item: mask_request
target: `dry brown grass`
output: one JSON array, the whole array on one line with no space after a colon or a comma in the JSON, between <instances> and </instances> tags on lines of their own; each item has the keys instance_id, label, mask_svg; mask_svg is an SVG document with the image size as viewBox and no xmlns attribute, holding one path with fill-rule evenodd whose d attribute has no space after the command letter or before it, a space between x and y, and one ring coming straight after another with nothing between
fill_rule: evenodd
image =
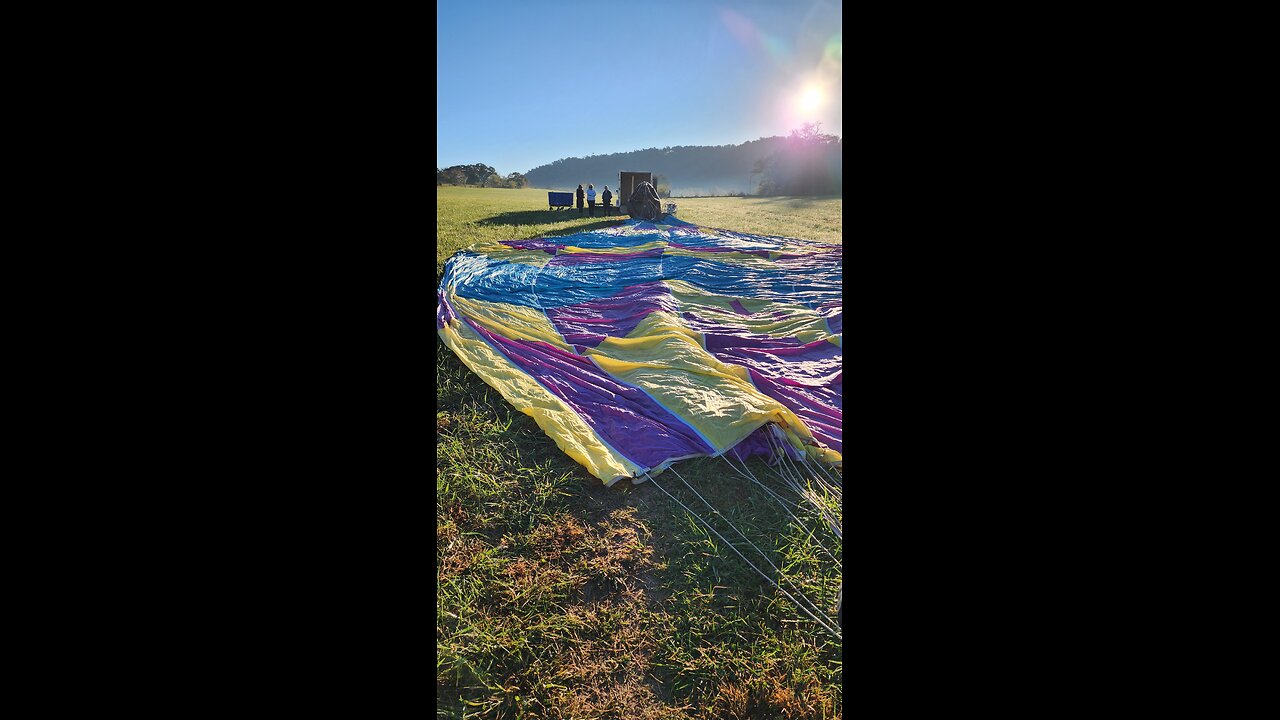
<instances>
[{"instance_id":1,"label":"dry brown grass","mask_svg":"<svg viewBox=\"0 0 1280 720\"><path fill-rule=\"evenodd\" d=\"M749 684L727 683L719 688L716 700L701 717L706 719L759 720L769 719L788 720L841 720L836 708L836 701L831 693L812 683L804 683L798 690L779 676L770 676L766 679Z\"/></svg>"},{"instance_id":2,"label":"dry brown grass","mask_svg":"<svg viewBox=\"0 0 1280 720\"><path fill-rule=\"evenodd\" d=\"M454 536L444 548L439 563L438 579L444 580L466 571L474 562L479 552L485 549L485 545L475 538Z\"/></svg>"}]
</instances>

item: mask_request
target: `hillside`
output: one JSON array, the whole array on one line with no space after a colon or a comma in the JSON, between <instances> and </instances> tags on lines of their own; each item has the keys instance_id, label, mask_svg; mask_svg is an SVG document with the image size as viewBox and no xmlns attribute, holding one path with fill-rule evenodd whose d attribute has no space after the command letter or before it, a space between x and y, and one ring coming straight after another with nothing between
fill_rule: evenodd
<instances>
[{"instance_id":1,"label":"hillside","mask_svg":"<svg viewBox=\"0 0 1280 720\"><path fill-rule=\"evenodd\" d=\"M757 164L783 147L788 139L778 136L750 141L739 145L709 146L683 146L649 149L580 158L566 158L530 170L526 175L531 187L568 190L592 182L599 189L606 185L616 189L620 171L651 172L665 176L670 183L672 195L705 194L753 193L760 176L751 174Z\"/></svg>"}]
</instances>

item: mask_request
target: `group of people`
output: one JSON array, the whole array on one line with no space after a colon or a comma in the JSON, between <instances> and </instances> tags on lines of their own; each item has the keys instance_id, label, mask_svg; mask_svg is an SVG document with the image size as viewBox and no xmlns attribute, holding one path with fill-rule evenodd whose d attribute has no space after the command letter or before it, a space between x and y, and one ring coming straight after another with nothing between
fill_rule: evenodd
<instances>
[{"instance_id":1,"label":"group of people","mask_svg":"<svg viewBox=\"0 0 1280 720\"><path fill-rule=\"evenodd\" d=\"M585 194L581 183L577 188L576 193L577 207L581 216L584 205L584 195L588 206L589 216L594 216L594 211L596 203L596 192L593 184L588 184ZM604 215L608 215L609 210L611 206L613 195L606 185L601 196Z\"/></svg>"}]
</instances>

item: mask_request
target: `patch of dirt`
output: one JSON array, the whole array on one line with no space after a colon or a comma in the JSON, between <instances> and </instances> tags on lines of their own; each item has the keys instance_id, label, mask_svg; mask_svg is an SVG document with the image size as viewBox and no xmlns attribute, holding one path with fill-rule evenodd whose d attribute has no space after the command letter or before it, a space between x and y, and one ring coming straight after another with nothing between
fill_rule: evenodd
<instances>
[{"instance_id":1,"label":"patch of dirt","mask_svg":"<svg viewBox=\"0 0 1280 720\"><path fill-rule=\"evenodd\" d=\"M638 571L652 566L653 548L648 544L651 534L645 526L635 519L636 510L633 506L611 510L607 519L597 523L599 539L594 548L595 552L588 562L588 568L606 578L617 579L632 576Z\"/></svg>"},{"instance_id":2,"label":"patch of dirt","mask_svg":"<svg viewBox=\"0 0 1280 720\"><path fill-rule=\"evenodd\" d=\"M441 580L460 574L473 564L477 555L485 549L485 545L474 538L457 536L440 550L438 577Z\"/></svg>"},{"instance_id":3,"label":"patch of dirt","mask_svg":"<svg viewBox=\"0 0 1280 720\"><path fill-rule=\"evenodd\" d=\"M446 520L442 522L438 519L436 527L437 539L437 548L443 545L446 546L458 536L459 532L457 525L451 521Z\"/></svg>"},{"instance_id":4,"label":"patch of dirt","mask_svg":"<svg viewBox=\"0 0 1280 720\"><path fill-rule=\"evenodd\" d=\"M547 718L635 718L645 720L688 720L690 707L674 707L656 693L649 677L651 658L655 650L654 638L639 610L641 601L625 597L596 603L589 609L575 609L586 630L584 639L557 658L552 673L558 687L547 697Z\"/></svg>"},{"instance_id":5,"label":"patch of dirt","mask_svg":"<svg viewBox=\"0 0 1280 720\"><path fill-rule=\"evenodd\" d=\"M661 559L669 556L671 548L650 530L652 512L657 509L650 499L653 488L644 484L633 486L628 479L620 481L609 489L593 478L585 482L584 521L606 529L616 541L626 543L636 538L649 550L642 559L637 555L627 556L631 552L624 548L613 552L616 562L634 561L631 574L626 580L639 587L651 608L663 606L670 594L663 587L654 572L665 568L666 564ZM606 559L603 566L607 568L611 561Z\"/></svg>"},{"instance_id":6,"label":"patch of dirt","mask_svg":"<svg viewBox=\"0 0 1280 720\"><path fill-rule=\"evenodd\" d=\"M706 720L754 720L766 718L784 720L841 720L841 712L837 711L834 697L814 684L805 684L797 688L790 685L781 677L771 676L764 681L756 681L749 684L727 683L718 688L715 700L705 709L700 717Z\"/></svg>"},{"instance_id":7,"label":"patch of dirt","mask_svg":"<svg viewBox=\"0 0 1280 720\"><path fill-rule=\"evenodd\" d=\"M587 530L580 522L567 514L561 514L535 528L529 535L529 542L535 545L538 557L547 562L556 562L569 559L583 551L587 536Z\"/></svg>"}]
</instances>

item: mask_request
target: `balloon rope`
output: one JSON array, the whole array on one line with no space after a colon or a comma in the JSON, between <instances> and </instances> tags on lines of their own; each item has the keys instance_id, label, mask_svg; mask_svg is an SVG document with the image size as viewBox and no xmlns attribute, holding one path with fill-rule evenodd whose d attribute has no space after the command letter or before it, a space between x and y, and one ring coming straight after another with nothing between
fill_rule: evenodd
<instances>
[{"instance_id":1,"label":"balloon rope","mask_svg":"<svg viewBox=\"0 0 1280 720\"><path fill-rule=\"evenodd\" d=\"M756 551L772 569L796 591L800 598L804 600L814 612L822 613L818 608L817 604L804 595L802 590L784 574L754 542L749 538L726 516L709 503L675 468L671 467L670 469L686 486L697 497L716 515L720 516L725 522L732 529Z\"/></svg>"},{"instance_id":2,"label":"balloon rope","mask_svg":"<svg viewBox=\"0 0 1280 720\"><path fill-rule=\"evenodd\" d=\"M738 459L742 464L741 470L730 461L728 453L721 456L729 467L741 476L755 484L765 491L768 495L775 499L778 504L796 524L801 530L808 530L810 539L815 534L792 510L792 508L799 509L800 505L791 503L779 495L773 490L756 478L744 461ZM820 543L816 543L817 548L834 563L839 564L832 554ZM819 527L830 527L821 523Z\"/></svg>"},{"instance_id":3,"label":"balloon rope","mask_svg":"<svg viewBox=\"0 0 1280 720\"><path fill-rule=\"evenodd\" d=\"M655 486L679 505L691 516L700 522L719 538L758 574L794 603L801 611L808 615L821 627L838 640L841 638L839 630L831 625L829 620L821 620L771 578L752 563L731 543L706 521L677 498L656 482L653 476L647 473L647 477Z\"/></svg>"}]
</instances>

